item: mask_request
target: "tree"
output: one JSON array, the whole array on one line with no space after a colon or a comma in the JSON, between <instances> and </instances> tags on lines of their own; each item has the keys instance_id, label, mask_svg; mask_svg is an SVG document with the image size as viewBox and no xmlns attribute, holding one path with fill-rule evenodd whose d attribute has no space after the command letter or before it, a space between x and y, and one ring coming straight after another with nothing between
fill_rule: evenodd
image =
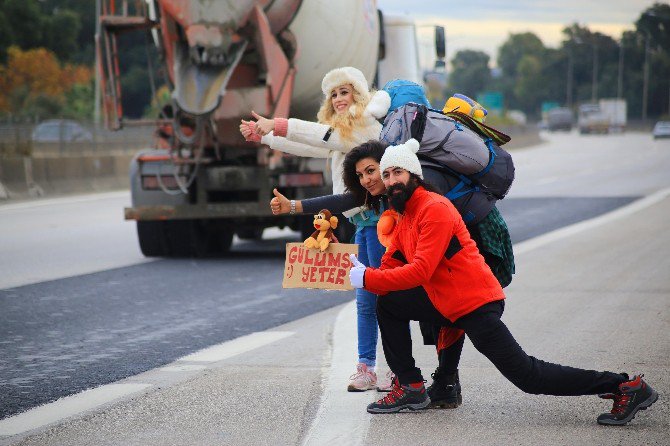
<instances>
[{"instance_id":1,"label":"tree","mask_svg":"<svg viewBox=\"0 0 670 446\"><path fill-rule=\"evenodd\" d=\"M648 33L654 44L663 48L665 52L670 52L670 4L655 3L655 4L643 12L635 24L638 31L644 34Z\"/></svg>"},{"instance_id":2,"label":"tree","mask_svg":"<svg viewBox=\"0 0 670 446\"><path fill-rule=\"evenodd\" d=\"M531 55L524 55L518 62L516 67L517 75L517 81L514 87L514 95L520 108L528 114L538 115L541 103L544 98L544 92L545 80L542 75L542 63L539 57Z\"/></svg>"},{"instance_id":3,"label":"tree","mask_svg":"<svg viewBox=\"0 0 670 446\"><path fill-rule=\"evenodd\" d=\"M541 80L543 76L542 63L546 56L547 50L541 40L534 33L527 32L515 34L513 32L498 50L497 62L502 71L501 79L497 82L504 95L507 106L512 109L520 109L529 114L534 114L539 108L544 87L535 93L529 89L530 85L547 86ZM532 70L534 78L528 76Z\"/></svg>"},{"instance_id":4,"label":"tree","mask_svg":"<svg viewBox=\"0 0 670 446\"><path fill-rule=\"evenodd\" d=\"M454 93L461 93L473 98L485 90L491 79L490 69L488 65L489 61L489 56L485 53L481 51L467 50L462 50L457 52L451 62L453 69L449 79L449 88Z\"/></svg>"},{"instance_id":5,"label":"tree","mask_svg":"<svg viewBox=\"0 0 670 446\"><path fill-rule=\"evenodd\" d=\"M43 48L32 49L24 51L15 46L8 48L8 60L6 66L0 65L0 111L9 112L14 114L37 115L44 117L59 114L68 104L68 94L75 86L91 84L92 72L88 67L68 64L61 65L53 53ZM81 92L71 97L77 100L81 100ZM93 97L91 89L91 101Z\"/></svg>"},{"instance_id":6,"label":"tree","mask_svg":"<svg viewBox=\"0 0 670 446\"><path fill-rule=\"evenodd\" d=\"M538 58L543 58L546 48L540 39L534 34L530 32L511 34L499 49L498 52L497 62L502 71L504 76L514 78L518 71L518 67L519 63L524 56L532 56Z\"/></svg>"}]
</instances>

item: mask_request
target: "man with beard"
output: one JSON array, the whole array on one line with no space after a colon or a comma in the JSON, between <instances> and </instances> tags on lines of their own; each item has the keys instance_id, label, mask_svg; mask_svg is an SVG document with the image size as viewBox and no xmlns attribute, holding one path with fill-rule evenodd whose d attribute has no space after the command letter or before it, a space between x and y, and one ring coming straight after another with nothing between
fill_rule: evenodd
<instances>
[{"instance_id":1,"label":"man with beard","mask_svg":"<svg viewBox=\"0 0 670 446\"><path fill-rule=\"evenodd\" d=\"M598 394L602 397L615 400L612 412L601 414L596 420L605 425L623 425L630 421L639 410L647 408L657 400L658 394L638 375L631 378L627 374L579 369L546 362L526 354L500 319L503 312L505 296L499 283L485 263L469 234L461 217L449 200L428 190L422 178L422 169L416 154L420 144L412 139L402 145L387 147L380 163L380 171L391 205L401 214L391 243L382 259L380 268L366 268L352 254L351 284L357 288L364 288L378 295L377 314L384 352L389 366L396 376L393 388L388 395L367 407L369 413L391 413L407 410L425 409L430 403L421 372L415 365L411 350L412 345L409 321L414 320L463 329L478 351L485 355L506 378L526 393L568 396Z\"/></svg>"}]
</instances>

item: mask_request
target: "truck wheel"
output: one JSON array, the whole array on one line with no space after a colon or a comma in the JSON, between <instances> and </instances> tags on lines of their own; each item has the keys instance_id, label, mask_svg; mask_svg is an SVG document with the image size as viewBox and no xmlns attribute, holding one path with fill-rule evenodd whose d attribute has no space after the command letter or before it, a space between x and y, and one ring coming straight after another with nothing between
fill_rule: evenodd
<instances>
[{"instance_id":1,"label":"truck wheel","mask_svg":"<svg viewBox=\"0 0 670 446\"><path fill-rule=\"evenodd\" d=\"M205 231L201 226L198 221L188 220L174 220L165 222L169 251L169 255L179 257L202 257L208 253L207 239Z\"/></svg>"},{"instance_id":2,"label":"truck wheel","mask_svg":"<svg viewBox=\"0 0 670 446\"><path fill-rule=\"evenodd\" d=\"M253 227L249 228L241 228L236 230L236 233L239 238L245 240L261 240L264 228Z\"/></svg>"},{"instance_id":3,"label":"truck wheel","mask_svg":"<svg viewBox=\"0 0 670 446\"><path fill-rule=\"evenodd\" d=\"M137 231L140 248L144 256L151 257L165 256L167 254L165 237L164 232L163 222L145 221L137 221Z\"/></svg>"},{"instance_id":4,"label":"truck wheel","mask_svg":"<svg viewBox=\"0 0 670 446\"><path fill-rule=\"evenodd\" d=\"M335 230L335 233L340 243L355 243L353 241L356 231L356 227L347 220L349 219L341 218L339 222L338 226Z\"/></svg>"},{"instance_id":5,"label":"truck wheel","mask_svg":"<svg viewBox=\"0 0 670 446\"><path fill-rule=\"evenodd\" d=\"M310 216L303 216L297 217L299 220L299 230L301 234L301 242L307 239L315 230L313 224L313 220L314 222L313 216L309 215Z\"/></svg>"},{"instance_id":6,"label":"truck wheel","mask_svg":"<svg viewBox=\"0 0 670 446\"><path fill-rule=\"evenodd\" d=\"M224 253L229 251L231 247L233 239L234 232L231 230L222 230L215 234L217 236L215 238L217 246L219 252Z\"/></svg>"}]
</instances>

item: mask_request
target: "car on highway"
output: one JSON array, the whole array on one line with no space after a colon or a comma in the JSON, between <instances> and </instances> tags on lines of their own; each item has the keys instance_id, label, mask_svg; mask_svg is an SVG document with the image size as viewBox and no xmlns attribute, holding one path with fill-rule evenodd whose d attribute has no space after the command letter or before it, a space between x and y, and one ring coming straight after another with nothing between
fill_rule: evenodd
<instances>
[{"instance_id":1,"label":"car on highway","mask_svg":"<svg viewBox=\"0 0 670 446\"><path fill-rule=\"evenodd\" d=\"M74 120L64 119L50 119L39 124L33 129L31 141L42 143L73 142L89 142L93 141L93 137L90 131Z\"/></svg>"},{"instance_id":2,"label":"car on highway","mask_svg":"<svg viewBox=\"0 0 670 446\"><path fill-rule=\"evenodd\" d=\"M670 138L670 121L658 121L655 125L652 132L654 139L666 138Z\"/></svg>"}]
</instances>

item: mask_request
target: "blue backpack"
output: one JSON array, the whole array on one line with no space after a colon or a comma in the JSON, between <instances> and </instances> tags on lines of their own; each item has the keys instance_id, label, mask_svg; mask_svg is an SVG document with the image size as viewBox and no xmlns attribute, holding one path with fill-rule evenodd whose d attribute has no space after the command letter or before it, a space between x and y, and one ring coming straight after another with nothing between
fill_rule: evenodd
<instances>
[{"instance_id":1,"label":"blue backpack","mask_svg":"<svg viewBox=\"0 0 670 446\"><path fill-rule=\"evenodd\" d=\"M382 89L388 93L391 99L391 104L388 111L390 113L400 107L410 102L423 105L430 107L430 104L425 94L424 88L420 85L408 80L398 79L394 79L394 80L387 82Z\"/></svg>"}]
</instances>

